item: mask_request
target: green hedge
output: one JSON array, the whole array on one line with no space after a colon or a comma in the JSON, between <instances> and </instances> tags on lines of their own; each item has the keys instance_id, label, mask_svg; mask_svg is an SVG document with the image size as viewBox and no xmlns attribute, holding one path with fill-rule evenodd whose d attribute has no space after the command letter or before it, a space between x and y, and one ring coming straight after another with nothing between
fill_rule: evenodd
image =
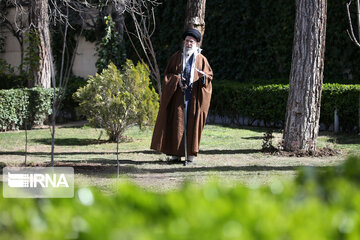
<instances>
[{"instance_id":1,"label":"green hedge","mask_svg":"<svg viewBox=\"0 0 360 240\"><path fill-rule=\"evenodd\" d=\"M224 187L219 183L214 182L199 186L192 184L186 184L179 190L162 193L148 192L141 188L122 181L113 194L105 193L93 188L77 188L73 199L0 199L0 239L7 239L142 239L217 239L240 239L255 240L290 239L294 240L323 239L360 239L360 233L360 157L352 157L343 165L333 168L320 169L307 168L302 171L297 181L285 183L275 179L267 186L242 186Z\"/></svg>"},{"instance_id":2,"label":"green hedge","mask_svg":"<svg viewBox=\"0 0 360 240\"><path fill-rule=\"evenodd\" d=\"M53 89L35 88L28 89L28 88L19 89L0 90L0 131L3 131L19 129L24 127L25 121L28 128L30 128L34 125L42 124L49 114L50 115L52 112L52 105Z\"/></svg>"},{"instance_id":3,"label":"green hedge","mask_svg":"<svg viewBox=\"0 0 360 240\"><path fill-rule=\"evenodd\" d=\"M254 120L262 120L267 125L275 126L284 124L289 86L286 84L277 84L265 85L242 83L227 81L213 81L213 92L210 109L210 115L215 116L226 117L230 119L231 123L235 124L239 123L240 117L248 117L250 126ZM358 114L360 90L360 85L352 85L330 84L323 84L321 107L321 113L320 122L324 124L327 128L333 123L335 107L338 111L340 124L343 130L352 130L354 126L358 126Z\"/></svg>"}]
</instances>

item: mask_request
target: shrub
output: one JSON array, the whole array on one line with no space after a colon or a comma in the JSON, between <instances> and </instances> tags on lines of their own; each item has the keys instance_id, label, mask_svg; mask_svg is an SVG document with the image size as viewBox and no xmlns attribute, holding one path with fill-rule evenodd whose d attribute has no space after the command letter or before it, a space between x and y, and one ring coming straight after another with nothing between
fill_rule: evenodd
<instances>
[{"instance_id":1,"label":"shrub","mask_svg":"<svg viewBox=\"0 0 360 240\"><path fill-rule=\"evenodd\" d=\"M81 88L74 94L74 98L79 102L79 113L86 116L92 126L99 126L105 128L111 141L115 141L119 136L120 138L127 127L137 124L141 128L145 125L151 125L155 121L158 108L158 96L154 89L149 87L149 71L146 65L139 63L135 66L130 60L127 60L123 72L120 72L113 63L109 64L108 68L103 70L101 74L97 74L89 78L87 85Z\"/></svg>"},{"instance_id":2,"label":"shrub","mask_svg":"<svg viewBox=\"0 0 360 240\"><path fill-rule=\"evenodd\" d=\"M18 75L15 74L15 68L13 67L4 60L0 59L0 89L22 88L27 86L27 78L26 74L22 74Z\"/></svg>"},{"instance_id":3,"label":"shrub","mask_svg":"<svg viewBox=\"0 0 360 240\"><path fill-rule=\"evenodd\" d=\"M288 94L289 84L271 84L265 85L245 83L240 83L228 81L213 81L213 94L210 109L210 114L230 118L231 122L236 124L239 123L239 117L249 117L249 126L256 120L260 120L264 121L265 125L269 125L276 126L284 124ZM323 84L320 122L325 124L328 128L333 122L334 110L338 109L340 123L343 130L351 131L357 125L360 90L360 86L347 84L329 84Z\"/></svg>"},{"instance_id":4,"label":"shrub","mask_svg":"<svg viewBox=\"0 0 360 240\"><path fill-rule=\"evenodd\" d=\"M29 89L27 88L20 89L0 90L0 131L15 130L19 129L24 127L25 120L27 123L27 127L30 128L35 125L42 124L45 120L52 112L52 105L53 89L46 89L37 87Z\"/></svg>"}]
</instances>

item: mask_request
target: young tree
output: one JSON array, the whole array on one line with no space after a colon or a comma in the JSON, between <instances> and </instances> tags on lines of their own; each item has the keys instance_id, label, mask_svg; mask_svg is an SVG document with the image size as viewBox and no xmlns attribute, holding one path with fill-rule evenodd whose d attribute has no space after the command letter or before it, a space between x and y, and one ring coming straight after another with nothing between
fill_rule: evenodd
<instances>
[{"instance_id":1,"label":"young tree","mask_svg":"<svg viewBox=\"0 0 360 240\"><path fill-rule=\"evenodd\" d=\"M323 78L326 26L327 0L296 0L296 13L291 71L290 76L290 85L283 138L284 142L284 149L288 151L315 151L319 128L320 108Z\"/></svg>"},{"instance_id":2,"label":"young tree","mask_svg":"<svg viewBox=\"0 0 360 240\"><path fill-rule=\"evenodd\" d=\"M205 30L205 14L206 0L189 0L187 1L186 14L185 25L185 29L190 28L194 28L198 30L201 34L203 37ZM203 39L202 37L200 44L201 45Z\"/></svg>"},{"instance_id":3,"label":"young tree","mask_svg":"<svg viewBox=\"0 0 360 240\"><path fill-rule=\"evenodd\" d=\"M155 120L159 105L158 100L158 96L154 89L149 87L149 70L146 65L139 63L135 66L131 60L127 60L123 71L118 70L116 66L112 63L99 74L90 77L86 86L79 89L73 96L79 103L79 113L86 116L92 126L99 126L104 128L109 136L109 140L114 142L121 138L124 132L127 128L136 124L141 128L145 125L152 125Z\"/></svg>"}]
</instances>

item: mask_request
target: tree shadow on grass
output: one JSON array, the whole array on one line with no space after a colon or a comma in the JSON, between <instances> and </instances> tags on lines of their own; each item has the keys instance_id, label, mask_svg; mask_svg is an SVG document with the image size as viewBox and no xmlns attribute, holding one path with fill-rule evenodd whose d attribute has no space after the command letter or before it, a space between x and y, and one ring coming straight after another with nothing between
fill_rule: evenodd
<instances>
[{"instance_id":1,"label":"tree shadow on grass","mask_svg":"<svg viewBox=\"0 0 360 240\"><path fill-rule=\"evenodd\" d=\"M162 174L193 173L202 175L208 173L213 173L217 172L220 174L228 172L232 172L239 173L239 171L257 174L264 172L270 172L291 171L295 171L303 167L311 167L319 169L327 167L302 165L289 165L285 166L269 165L256 165L234 166L207 166L202 164L183 166L183 161L176 162L157 160L137 160L121 159L119 162L119 169L120 175L126 175L139 176L146 175L146 178L151 179L151 174ZM117 161L104 158L96 158L98 159L84 160L59 160L55 161L55 167L73 167L76 174L82 174L88 176L93 176L105 178L115 178L117 173ZM46 167L50 166L50 161L32 164L33 167L37 166ZM182 178L187 176L186 175L178 177Z\"/></svg>"},{"instance_id":2,"label":"tree shadow on grass","mask_svg":"<svg viewBox=\"0 0 360 240\"><path fill-rule=\"evenodd\" d=\"M359 144L360 146L360 137L359 135L351 134L352 135L348 134L350 135L334 135L330 137L327 141L327 142L335 144Z\"/></svg>"},{"instance_id":3,"label":"tree shadow on grass","mask_svg":"<svg viewBox=\"0 0 360 240\"><path fill-rule=\"evenodd\" d=\"M116 152L55 152L54 154L55 156L68 155L100 155L111 154L116 155ZM133 154L131 153L140 154L159 155L161 155L161 153L151 150L137 150L135 151L119 151L119 155L124 154ZM25 156L25 152L21 151L0 151L0 156L3 155L12 155ZM41 155L49 155L51 154L50 150L49 152L27 152L27 155L31 156L34 155L34 156Z\"/></svg>"},{"instance_id":4,"label":"tree shadow on grass","mask_svg":"<svg viewBox=\"0 0 360 240\"><path fill-rule=\"evenodd\" d=\"M108 143L110 142L106 140L100 140L88 138L84 139L76 138L56 138L55 141L55 145L60 146L83 146ZM51 138L42 138L40 139L33 139L32 142L38 143L46 145L51 145Z\"/></svg>"},{"instance_id":5,"label":"tree shadow on grass","mask_svg":"<svg viewBox=\"0 0 360 240\"><path fill-rule=\"evenodd\" d=\"M260 149L244 149L230 150L224 149L222 150L216 149L212 150L200 150L198 154L209 155L240 154L247 154L260 153L263 151ZM94 152L88 151L90 152L55 152L54 155L97 155L112 154L116 154L116 152L115 151L111 152ZM162 155L162 153L152 150L137 150L133 151L119 151L119 154L133 154L131 153L138 154L158 155ZM15 155L24 156L26 152L20 151L0 151L0 156L3 155ZM51 153L49 152L28 152L27 155L35 155L33 156L40 155L48 155Z\"/></svg>"},{"instance_id":6,"label":"tree shadow on grass","mask_svg":"<svg viewBox=\"0 0 360 240\"><path fill-rule=\"evenodd\" d=\"M220 154L218 155L229 154L248 154L259 153L263 151L260 149L241 149L229 150L225 149L221 150L215 149L213 150L201 150L200 149L199 154L210 155L215 155Z\"/></svg>"},{"instance_id":7,"label":"tree shadow on grass","mask_svg":"<svg viewBox=\"0 0 360 240\"><path fill-rule=\"evenodd\" d=\"M260 140L264 138L263 136L253 136L251 137L243 137L240 139L251 140Z\"/></svg>"},{"instance_id":8,"label":"tree shadow on grass","mask_svg":"<svg viewBox=\"0 0 360 240\"><path fill-rule=\"evenodd\" d=\"M261 165L239 166L199 166L197 165L183 166L181 162L173 167L165 168L142 168L138 166L144 164L148 164L171 165L167 162L163 161L143 161L121 160L119 166L120 164L120 174L123 175L131 174L132 175L165 174L182 173L197 173L201 174L213 172L225 173L226 172L237 172L241 171L246 172L259 172L282 171L295 171L304 166L269 166ZM111 162L105 165L100 163L86 164L81 164L75 163L76 161L71 162L69 161L62 161L60 162L56 162L56 166L66 167L73 167L76 174L77 173L92 176L97 175L106 177L110 178L115 176L113 175L117 173L117 168L116 161L106 161ZM318 166L314 167L320 169L326 167L319 167ZM148 176L150 178L152 177Z\"/></svg>"}]
</instances>

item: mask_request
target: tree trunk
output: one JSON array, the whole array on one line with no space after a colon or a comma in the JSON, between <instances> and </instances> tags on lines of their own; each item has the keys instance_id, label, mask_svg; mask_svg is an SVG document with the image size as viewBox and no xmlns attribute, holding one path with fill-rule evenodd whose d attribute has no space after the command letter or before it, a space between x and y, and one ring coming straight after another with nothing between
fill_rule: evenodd
<instances>
[{"instance_id":1,"label":"tree trunk","mask_svg":"<svg viewBox=\"0 0 360 240\"><path fill-rule=\"evenodd\" d=\"M292 62L290 77L290 85L283 138L284 142L284 149L288 151L315 151L319 128L321 97L323 77L325 45L327 0L296 0L296 18L295 23Z\"/></svg>"},{"instance_id":2,"label":"tree trunk","mask_svg":"<svg viewBox=\"0 0 360 240\"><path fill-rule=\"evenodd\" d=\"M200 33L203 37L205 30L205 12L206 0L188 0L187 2L186 15L187 15L185 21L185 29L190 28L194 28L201 32ZM201 46L203 38L202 36L201 40L200 45Z\"/></svg>"},{"instance_id":3,"label":"tree trunk","mask_svg":"<svg viewBox=\"0 0 360 240\"><path fill-rule=\"evenodd\" d=\"M33 52L37 54L37 58L32 58L31 61L38 61L35 68L32 68L31 71L34 80L33 85L42 87L47 88L51 88L51 74L50 65L51 53L46 46L46 43L50 43L49 23L48 6L48 0L30 0L29 9L29 20L31 29L32 27L33 33L37 33L37 50Z\"/></svg>"}]
</instances>

